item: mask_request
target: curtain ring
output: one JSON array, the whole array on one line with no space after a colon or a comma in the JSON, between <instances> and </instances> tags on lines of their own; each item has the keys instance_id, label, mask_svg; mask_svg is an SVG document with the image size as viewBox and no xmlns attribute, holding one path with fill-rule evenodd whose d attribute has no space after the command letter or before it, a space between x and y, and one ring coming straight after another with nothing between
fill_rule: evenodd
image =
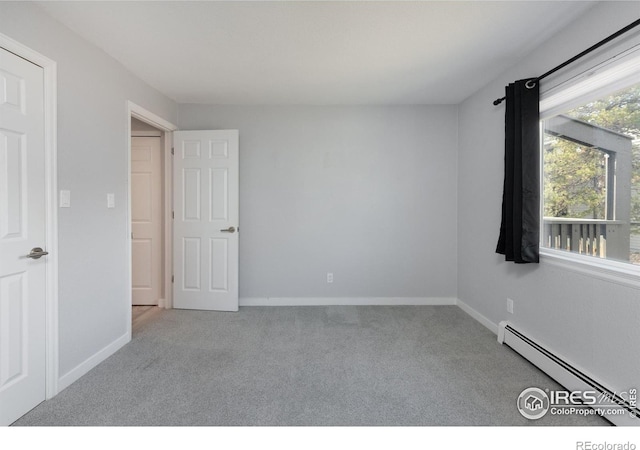
<instances>
[{"instance_id":1,"label":"curtain ring","mask_svg":"<svg viewBox=\"0 0 640 450\"><path fill-rule=\"evenodd\" d=\"M533 89L536 85L537 79L531 79L527 81L526 80L525 87L528 89Z\"/></svg>"}]
</instances>

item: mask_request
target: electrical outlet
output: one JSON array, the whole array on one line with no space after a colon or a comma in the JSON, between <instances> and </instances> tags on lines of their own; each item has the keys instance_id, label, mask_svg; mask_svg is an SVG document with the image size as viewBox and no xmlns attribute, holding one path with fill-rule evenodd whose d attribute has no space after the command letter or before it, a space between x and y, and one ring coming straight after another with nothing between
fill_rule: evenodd
<instances>
[{"instance_id":1,"label":"electrical outlet","mask_svg":"<svg viewBox=\"0 0 640 450\"><path fill-rule=\"evenodd\" d=\"M507 299L507 312L511 314L515 313L514 312L514 302L512 299L508 298Z\"/></svg>"},{"instance_id":2,"label":"electrical outlet","mask_svg":"<svg viewBox=\"0 0 640 450\"><path fill-rule=\"evenodd\" d=\"M327 283L333 283L334 279L333 277L333 273L327 273Z\"/></svg>"}]
</instances>

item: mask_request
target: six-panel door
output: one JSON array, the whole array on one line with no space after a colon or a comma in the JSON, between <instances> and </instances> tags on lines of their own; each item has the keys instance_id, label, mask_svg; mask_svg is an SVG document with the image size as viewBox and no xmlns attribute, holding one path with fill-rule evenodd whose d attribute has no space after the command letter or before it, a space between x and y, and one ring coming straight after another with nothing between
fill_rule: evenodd
<instances>
[{"instance_id":1,"label":"six-panel door","mask_svg":"<svg viewBox=\"0 0 640 450\"><path fill-rule=\"evenodd\" d=\"M238 259L239 217L239 154L237 129L216 131L174 131L174 236L173 243L174 265L173 301L175 308L232 311L238 311Z\"/></svg>"},{"instance_id":2,"label":"six-panel door","mask_svg":"<svg viewBox=\"0 0 640 450\"><path fill-rule=\"evenodd\" d=\"M32 249L45 247L45 191L44 112L43 69L15 55L0 48L0 425L10 424L45 399L45 361L46 255L36 258L28 257Z\"/></svg>"},{"instance_id":3,"label":"six-panel door","mask_svg":"<svg viewBox=\"0 0 640 450\"><path fill-rule=\"evenodd\" d=\"M131 209L132 231L132 305L158 305L162 290L162 261L163 257L162 244L162 223L163 219L162 196L162 190L161 137L131 137Z\"/></svg>"}]
</instances>

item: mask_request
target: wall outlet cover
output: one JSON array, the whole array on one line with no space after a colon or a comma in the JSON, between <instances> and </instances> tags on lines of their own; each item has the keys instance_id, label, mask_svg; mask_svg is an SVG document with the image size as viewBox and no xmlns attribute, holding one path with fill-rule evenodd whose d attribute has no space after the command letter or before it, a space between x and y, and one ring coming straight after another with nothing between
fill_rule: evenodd
<instances>
[{"instance_id":1,"label":"wall outlet cover","mask_svg":"<svg viewBox=\"0 0 640 450\"><path fill-rule=\"evenodd\" d=\"M333 273L327 273L327 283L333 283Z\"/></svg>"}]
</instances>

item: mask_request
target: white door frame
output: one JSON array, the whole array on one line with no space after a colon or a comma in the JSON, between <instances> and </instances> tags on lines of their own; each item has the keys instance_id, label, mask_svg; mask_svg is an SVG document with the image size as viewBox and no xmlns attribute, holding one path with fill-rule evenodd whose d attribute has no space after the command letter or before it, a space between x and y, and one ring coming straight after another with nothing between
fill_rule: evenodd
<instances>
[{"instance_id":1,"label":"white door frame","mask_svg":"<svg viewBox=\"0 0 640 450\"><path fill-rule=\"evenodd\" d=\"M164 161L163 185L164 193L164 235L163 239L164 245L164 257L163 268L165 297L158 306L169 309L173 307L171 278L172 274L172 221L171 217L172 205L172 165L171 151L173 139L172 132L177 130L177 126L146 109L128 100L126 117L127 123L127 159L128 169L127 178L128 182L127 193L128 202L127 219L127 240L131 241L131 219L132 215L131 206L131 118L135 118L163 131L164 143L163 153ZM131 333L132 276L132 260L131 247L130 244L127 248L128 256L128 305L129 317L127 323L129 337Z\"/></svg>"},{"instance_id":2,"label":"white door frame","mask_svg":"<svg viewBox=\"0 0 640 450\"><path fill-rule=\"evenodd\" d=\"M5 35L0 33L0 47L1 47L42 68L44 72L44 144L45 166L45 241L46 248L49 253L46 263L45 310L46 319L45 344L45 387L46 399L50 399L58 393L59 369L58 324L58 242L57 191L57 63Z\"/></svg>"}]
</instances>

